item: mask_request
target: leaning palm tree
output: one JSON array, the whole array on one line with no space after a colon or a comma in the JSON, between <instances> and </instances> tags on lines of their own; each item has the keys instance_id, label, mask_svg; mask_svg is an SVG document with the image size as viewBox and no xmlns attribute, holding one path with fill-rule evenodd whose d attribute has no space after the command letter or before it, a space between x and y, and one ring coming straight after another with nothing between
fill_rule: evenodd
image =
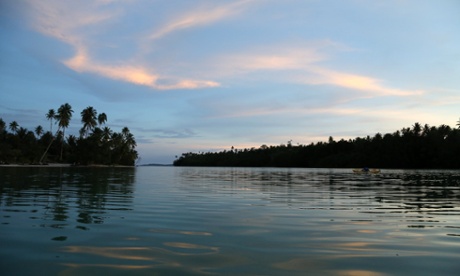
<instances>
[{"instance_id":1,"label":"leaning palm tree","mask_svg":"<svg viewBox=\"0 0 460 276\"><path fill-rule=\"evenodd\" d=\"M58 129L50 142L50 143L40 159L39 163L42 163L43 159L54 141L57 134L61 132L61 127L62 129L62 141L64 140L63 138L65 135L65 130L68 126L70 122L70 120L72 116L73 111L68 103L61 105L56 116L54 118L59 121L58 122ZM62 160L62 155L63 143L61 146L61 151L60 160Z\"/></svg>"},{"instance_id":2,"label":"leaning palm tree","mask_svg":"<svg viewBox=\"0 0 460 276\"><path fill-rule=\"evenodd\" d=\"M92 107L90 106L86 108L81 112L81 121L83 125L81 132L82 136L87 137L89 131L94 129L97 125L97 111Z\"/></svg>"},{"instance_id":3,"label":"leaning palm tree","mask_svg":"<svg viewBox=\"0 0 460 276\"><path fill-rule=\"evenodd\" d=\"M48 121L49 119L50 121L50 133L52 133L52 129L53 119L55 119L56 115L56 114L54 109L50 109L46 115L45 115Z\"/></svg>"},{"instance_id":4,"label":"leaning palm tree","mask_svg":"<svg viewBox=\"0 0 460 276\"><path fill-rule=\"evenodd\" d=\"M460 118L458 122L457 120L457 124L456 124L460 130Z\"/></svg>"},{"instance_id":5,"label":"leaning palm tree","mask_svg":"<svg viewBox=\"0 0 460 276\"><path fill-rule=\"evenodd\" d=\"M14 133L17 133L19 125L16 121L12 121L9 125L10 130Z\"/></svg>"}]
</instances>

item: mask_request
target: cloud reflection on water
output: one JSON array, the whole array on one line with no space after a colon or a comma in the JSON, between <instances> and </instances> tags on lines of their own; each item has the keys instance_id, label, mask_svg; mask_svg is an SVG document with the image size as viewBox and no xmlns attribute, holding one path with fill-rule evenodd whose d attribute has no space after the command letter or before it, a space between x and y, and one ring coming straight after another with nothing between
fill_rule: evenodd
<instances>
[{"instance_id":1,"label":"cloud reflection on water","mask_svg":"<svg viewBox=\"0 0 460 276\"><path fill-rule=\"evenodd\" d=\"M150 248L146 247L106 247L84 246L67 246L62 248L62 252L71 253L79 253L95 255L102 257L111 258L130 260L148 260L150 261L156 259L150 254L146 256L138 255L140 253L150 253L151 250Z\"/></svg>"},{"instance_id":2,"label":"cloud reflection on water","mask_svg":"<svg viewBox=\"0 0 460 276\"><path fill-rule=\"evenodd\" d=\"M117 177L114 173L104 174L100 172L88 175L64 170L64 174L48 170L49 176L30 175L24 180L39 179L37 184L18 185L25 177L0 176L4 183L15 181L1 186L0 201L4 215L0 217L2 230L7 233L0 242L14 246L15 250L0 249L3 259L0 264L13 269L33 270L17 266L18 260L37 266L50 266L45 261L51 260L53 269L59 269L62 275L105 274L177 274L255 274L302 275L309 272L325 275L380 275L384 272L400 272L387 264L397 264L417 271L430 272L442 267L449 271L458 271L458 249L460 229L457 215L460 211L459 183L456 172L446 177L444 172L421 173L390 171L374 176L355 175L349 170L332 170L235 168L137 168L136 176L127 171L132 178Z\"/></svg>"}]
</instances>

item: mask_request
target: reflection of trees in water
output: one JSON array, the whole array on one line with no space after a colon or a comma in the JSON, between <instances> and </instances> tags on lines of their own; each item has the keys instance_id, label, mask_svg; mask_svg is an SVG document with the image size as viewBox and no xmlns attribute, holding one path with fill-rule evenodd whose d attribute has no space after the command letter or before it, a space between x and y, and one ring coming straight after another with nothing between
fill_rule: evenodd
<instances>
[{"instance_id":1,"label":"reflection of trees in water","mask_svg":"<svg viewBox=\"0 0 460 276\"><path fill-rule=\"evenodd\" d=\"M132 203L133 184L135 179L135 168L22 168L0 168L0 205L8 206L14 210L14 206L29 206L33 208L32 212L38 212L39 207L43 207L42 219L54 221L51 227L58 228L65 227L69 221L70 217L74 216L73 211L77 212L76 222L84 224L103 223L108 210L116 209L130 210Z\"/></svg>"},{"instance_id":2,"label":"reflection of trees in water","mask_svg":"<svg viewBox=\"0 0 460 276\"><path fill-rule=\"evenodd\" d=\"M347 170L336 170L320 169L316 170L306 169L228 168L197 168L191 167L180 169L180 177L183 184L182 188L195 191L203 189L207 192L219 192L223 189L229 189L235 191L242 191L255 190L266 193L267 199L273 202L284 202L288 204L308 205L313 204L322 198L333 199L338 197L369 198L378 203L397 203L402 208L408 209L419 208L447 208L460 207L460 171L405 171L389 170L376 175L356 175Z\"/></svg>"},{"instance_id":3,"label":"reflection of trees in water","mask_svg":"<svg viewBox=\"0 0 460 276\"><path fill-rule=\"evenodd\" d=\"M406 209L420 209L424 208L433 209L442 209L460 207L460 177L459 172L449 171L444 172L434 171L432 172L428 171L422 172L407 173L400 175L391 175L388 177L399 179L399 185L392 188L393 193L388 193L382 196L381 200L386 201L403 203Z\"/></svg>"}]
</instances>

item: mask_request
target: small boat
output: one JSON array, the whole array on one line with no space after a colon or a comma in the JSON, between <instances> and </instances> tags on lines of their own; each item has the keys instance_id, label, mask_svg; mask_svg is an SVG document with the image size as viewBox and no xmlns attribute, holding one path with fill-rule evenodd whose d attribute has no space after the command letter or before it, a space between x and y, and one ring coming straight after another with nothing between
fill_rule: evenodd
<instances>
[{"instance_id":1,"label":"small boat","mask_svg":"<svg viewBox=\"0 0 460 276\"><path fill-rule=\"evenodd\" d=\"M353 173L362 174L376 174L380 173L380 169L370 168L372 169L367 168L364 168L360 169L353 169Z\"/></svg>"}]
</instances>

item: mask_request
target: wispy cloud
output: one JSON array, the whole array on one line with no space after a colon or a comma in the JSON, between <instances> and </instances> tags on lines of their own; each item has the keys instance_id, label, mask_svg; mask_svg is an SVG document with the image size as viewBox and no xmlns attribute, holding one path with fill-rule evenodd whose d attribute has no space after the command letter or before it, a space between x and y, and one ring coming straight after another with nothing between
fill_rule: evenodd
<instances>
[{"instance_id":1,"label":"wispy cloud","mask_svg":"<svg viewBox=\"0 0 460 276\"><path fill-rule=\"evenodd\" d=\"M363 114L367 112L366 109L349 108L341 107L333 106L335 107L327 107L307 108L288 106L283 107L276 107L268 108L270 107L248 108L242 108L238 109L237 107L233 108L221 109L222 111L216 114L215 117L222 118L254 117L259 116L279 116L281 115L286 116L290 114L295 116L328 114L331 115L350 115Z\"/></svg>"},{"instance_id":2,"label":"wispy cloud","mask_svg":"<svg viewBox=\"0 0 460 276\"><path fill-rule=\"evenodd\" d=\"M73 4L66 2L50 0L52 1L28 1L32 8L30 14L33 27L38 31L44 34L55 38L72 46L75 50L75 56L62 61L68 68L81 73L90 73L115 80L123 81L137 85L147 86L159 90L184 89L194 89L220 86L219 82L208 80L203 80L177 76L161 74L161 68L154 68L145 65L142 57L137 60L133 59L118 61L115 65L99 61L90 54L92 49L99 43L93 37L103 32L101 25L105 22L114 20L122 14L118 9L104 7L113 1L102 0L98 1L88 1L84 3ZM225 8L216 8L214 12L204 19L204 12L200 15L195 15L196 20L189 19L187 26L191 26L195 23L203 23L210 22L228 14L246 1L240 1ZM186 26L181 24L168 28L168 33Z\"/></svg>"},{"instance_id":3,"label":"wispy cloud","mask_svg":"<svg viewBox=\"0 0 460 276\"><path fill-rule=\"evenodd\" d=\"M241 12L244 8L246 6L255 0L241 0L239 1L234 1L229 4L210 7L203 7L203 6L199 8L176 17L176 18L165 24L151 33L148 37L150 40L154 40L162 38L164 36L177 31L185 29L209 24L235 15Z\"/></svg>"},{"instance_id":4,"label":"wispy cloud","mask_svg":"<svg viewBox=\"0 0 460 276\"><path fill-rule=\"evenodd\" d=\"M421 90L404 90L385 86L382 80L363 75L344 72L340 72L323 68L316 66L308 68L308 71L314 74L304 79L305 83L315 85L331 85L364 92L371 96L408 96L421 95L425 92Z\"/></svg>"},{"instance_id":5,"label":"wispy cloud","mask_svg":"<svg viewBox=\"0 0 460 276\"><path fill-rule=\"evenodd\" d=\"M139 127L135 129L138 133L143 133L144 135L148 135L152 141L152 137L163 139L164 138L179 138L177 139L186 138L197 137L198 135L194 130L187 128L174 129L170 128L145 128Z\"/></svg>"},{"instance_id":6,"label":"wispy cloud","mask_svg":"<svg viewBox=\"0 0 460 276\"><path fill-rule=\"evenodd\" d=\"M327 40L294 46L290 43L269 46L264 49L252 49L245 53L224 53L221 58L215 58L210 62L197 64L189 61L186 56L168 68L163 67L153 60L148 60L145 51L132 51L137 47L130 47L131 56L123 58L116 56L102 60L96 53L96 49L102 53L105 46L98 37L117 27L110 24L123 17L125 10L117 8L116 1L108 0L76 2L65 2L56 0L42 1L27 0L31 8L30 16L35 29L44 34L53 37L74 47L75 53L72 57L62 61L67 67L77 72L94 74L111 79L148 87L158 90L185 89L195 89L221 86L232 78L244 75L252 75L269 71L281 73L273 78L272 73L264 76L272 81L281 80L285 82L302 83L306 85L330 85L357 91L366 97L383 96L410 96L423 94L421 90L407 90L388 86L386 80L376 77L358 74L353 72L343 72L328 68L323 62L334 58L328 51L343 50L343 45ZM151 45L166 36L184 30L207 25L239 15L258 0L240 0L234 1L202 4L191 10L171 17L160 24L147 37L131 36L140 49L145 45ZM187 71L182 68L194 68ZM193 75L206 77L189 77ZM121 36L129 35L121 32ZM178 62L182 66L175 66ZM145 30L139 30L139 34Z\"/></svg>"},{"instance_id":7,"label":"wispy cloud","mask_svg":"<svg viewBox=\"0 0 460 276\"><path fill-rule=\"evenodd\" d=\"M317 49L311 48L292 48L290 49L279 50L261 54L247 53L236 55L231 55L224 57L218 62L222 68L221 70L228 72L229 74L242 73L249 73L257 71L273 70L277 71L290 70L304 70L310 65L324 59L325 55L318 52Z\"/></svg>"},{"instance_id":8,"label":"wispy cloud","mask_svg":"<svg viewBox=\"0 0 460 276\"><path fill-rule=\"evenodd\" d=\"M397 97L420 95L426 93L421 90L410 90L391 87L385 84L385 80L371 76L349 72L330 69L324 63L334 59L334 55L324 50L341 51L347 48L340 44L329 41L318 41L295 47L284 45L273 46L269 49L252 50L245 53L230 55L219 58L215 66L219 67L214 71L221 74L224 78L228 76L263 73L269 71L279 72L279 75L266 74L266 78L270 78L270 81L280 80L284 82L299 83L307 85L327 85L340 87L356 91L367 97L392 96L399 96ZM284 72L289 72L289 74L281 74Z\"/></svg>"},{"instance_id":9,"label":"wispy cloud","mask_svg":"<svg viewBox=\"0 0 460 276\"><path fill-rule=\"evenodd\" d=\"M161 90L180 89L193 89L211 87L216 87L220 85L219 83L213 81L186 79L179 79L175 77L167 77L152 73L149 69L139 65L127 65L119 66L115 65L99 64L91 60L86 53L86 50L82 47L78 47L76 56L63 62L70 68L78 72L83 72L92 73L112 79L124 81L138 85L147 86L152 88Z\"/></svg>"},{"instance_id":10,"label":"wispy cloud","mask_svg":"<svg viewBox=\"0 0 460 276\"><path fill-rule=\"evenodd\" d=\"M81 29L93 25L102 23L119 16L121 11L117 10L101 9L101 1L86 1L85 3L54 0L44 1L39 1L27 0L28 3L31 8L28 15L32 25L35 29L44 34L58 39L69 44L74 45L83 43L84 39Z\"/></svg>"}]
</instances>

